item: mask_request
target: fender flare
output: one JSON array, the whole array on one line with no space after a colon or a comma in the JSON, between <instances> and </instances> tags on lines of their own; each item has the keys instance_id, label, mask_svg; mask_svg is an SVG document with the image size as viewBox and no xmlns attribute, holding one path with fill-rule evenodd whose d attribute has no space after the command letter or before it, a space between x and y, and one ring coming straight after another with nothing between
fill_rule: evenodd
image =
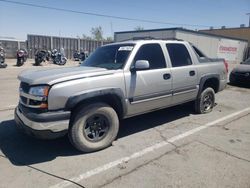
<instances>
[{"instance_id":1,"label":"fender flare","mask_svg":"<svg viewBox=\"0 0 250 188\"><path fill-rule=\"evenodd\" d=\"M67 110L71 110L75 107L80 103L85 100L93 98L105 96L109 95L110 96L114 96L118 99L122 106L121 105L122 113L122 117L126 114L127 110L126 106L126 102L125 97L121 89L119 88L107 88L105 89L101 89L88 91L84 91L84 93L79 94L69 97L66 103L65 107Z\"/></svg>"},{"instance_id":2,"label":"fender flare","mask_svg":"<svg viewBox=\"0 0 250 188\"><path fill-rule=\"evenodd\" d=\"M208 74L210 75L205 75L201 77L199 87L198 95L196 96L199 96L202 92L203 87L205 83L208 79L215 78L219 81L218 82L219 85L220 83L220 75L218 74ZM218 87L218 88L221 86L218 85Z\"/></svg>"}]
</instances>

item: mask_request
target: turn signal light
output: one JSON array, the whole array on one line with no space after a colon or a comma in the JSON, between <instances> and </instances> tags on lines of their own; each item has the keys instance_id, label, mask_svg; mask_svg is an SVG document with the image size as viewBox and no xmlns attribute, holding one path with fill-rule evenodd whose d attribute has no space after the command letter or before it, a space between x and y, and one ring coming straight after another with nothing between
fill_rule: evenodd
<instances>
[{"instance_id":1,"label":"turn signal light","mask_svg":"<svg viewBox=\"0 0 250 188\"><path fill-rule=\"evenodd\" d=\"M46 103L41 103L40 108L44 109L47 108L48 108L48 104Z\"/></svg>"}]
</instances>

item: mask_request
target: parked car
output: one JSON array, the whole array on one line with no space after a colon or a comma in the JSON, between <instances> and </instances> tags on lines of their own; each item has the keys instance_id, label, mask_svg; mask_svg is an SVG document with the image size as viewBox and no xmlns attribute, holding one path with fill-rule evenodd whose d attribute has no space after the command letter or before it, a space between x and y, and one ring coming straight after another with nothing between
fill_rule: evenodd
<instances>
[{"instance_id":1,"label":"parked car","mask_svg":"<svg viewBox=\"0 0 250 188\"><path fill-rule=\"evenodd\" d=\"M15 119L17 126L26 133L39 138L54 138L62 136L68 133L69 138L72 144L80 151L89 152L99 150L109 146L116 137L119 129L119 120L160 109L188 102L193 101L195 109L197 113L207 113L212 111L215 103L215 94L226 87L227 79L227 63L222 59L214 59L208 58L199 50L188 42L176 40L132 40L119 43L109 44L99 48L93 53L78 67L69 67L36 71L28 70L21 73L18 77L20 81L20 100L15 112Z\"/></svg>"},{"instance_id":2,"label":"parked car","mask_svg":"<svg viewBox=\"0 0 250 188\"><path fill-rule=\"evenodd\" d=\"M229 79L230 79L230 83L233 84L241 83L244 84L249 84L250 86L250 58L248 58L248 59L244 61L239 65L237 66L231 71Z\"/></svg>"}]
</instances>

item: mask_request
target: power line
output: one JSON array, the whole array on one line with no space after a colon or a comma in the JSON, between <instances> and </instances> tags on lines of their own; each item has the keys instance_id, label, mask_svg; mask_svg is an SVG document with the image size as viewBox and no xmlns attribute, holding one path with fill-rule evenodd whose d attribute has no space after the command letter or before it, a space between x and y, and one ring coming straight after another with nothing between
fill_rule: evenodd
<instances>
[{"instance_id":1,"label":"power line","mask_svg":"<svg viewBox=\"0 0 250 188\"><path fill-rule=\"evenodd\" d=\"M14 4L18 5L34 7L39 8L48 9L53 10L66 12L70 13L74 13L87 15L101 17L117 19L121 20L136 21L148 23L160 24L169 25L182 26L199 27L211 27L206 25L191 24L177 23L165 22L150 20L133 18L116 16L104 14L99 14L97 13L80 11L68 9L60 8L46 6L35 4L19 2L15 1L7 0L0 0L0 2L2 2Z\"/></svg>"}]
</instances>

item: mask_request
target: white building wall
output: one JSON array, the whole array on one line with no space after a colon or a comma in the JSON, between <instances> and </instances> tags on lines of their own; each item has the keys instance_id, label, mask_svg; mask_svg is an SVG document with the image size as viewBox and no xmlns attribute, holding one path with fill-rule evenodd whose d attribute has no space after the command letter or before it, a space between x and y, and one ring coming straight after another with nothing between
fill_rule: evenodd
<instances>
[{"instance_id":1,"label":"white building wall","mask_svg":"<svg viewBox=\"0 0 250 188\"><path fill-rule=\"evenodd\" d=\"M239 41L239 52L237 57L238 61L236 62L242 62L244 60L246 52L248 47L248 43L247 42Z\"/></svg>"},{"instance_id":2,"label":"white building wall","mask_svg":"<svg viewBox=\"0 0 250 188\"><path fill-rule=\"evenodd\" d=\"M176 34L176 38L185 40L186 41L190 42L196 46L202 51L209 57L213 57L216 58L217 56L218 39L207 36L196 35L192 33L188 33L180 31L177 31Z\"/></svg>"}]
</instances>

